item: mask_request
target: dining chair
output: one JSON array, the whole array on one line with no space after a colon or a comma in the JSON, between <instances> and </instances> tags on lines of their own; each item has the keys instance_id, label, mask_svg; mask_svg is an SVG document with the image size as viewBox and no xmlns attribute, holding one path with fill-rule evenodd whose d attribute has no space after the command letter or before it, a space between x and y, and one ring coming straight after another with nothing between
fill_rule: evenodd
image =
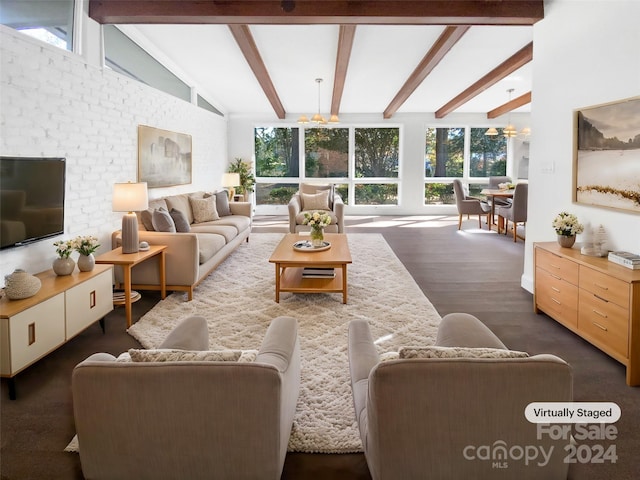
<instances>
[{"instance_id":1,"label":"dining chair","mask_svg":"<svg viewBox=\"0 0 640 480\"><path fill-rule=\"evenodd\" d=\"M489 179L488 189L495 190L500 189L499 184L510 183L512 182L511 176L490 176ZM491 207L492 203L493 205L494 212L496 207L501 206L509 206L513 200L511 198L499 197L488 196L486 201ZM491 222L495 223L495 218L491 218Z\"/></svg>"},{"instance_id":2,"label":"dining chair","mask_svg":"<svg viewBox=\"0 0 640 480\"><path fill-rule=\"evenodd\" d=\"M491 207L486 203L477 198L468 195L464 186L459 178L453 180L454 191L456 199L456 205L458 210L459 216L458 230L462 229L461 228L463 214L467 214L468 219L470 215L478 215L479 228L481 228L481 217L487 214L487 221L489 221L490 211L491 213Z\"/></svg>"},{"instance_id":3,"label":"dining chair","mask_svg":"<svg viewBox=\"0 0 640 480\"><path fill-rule=\"evenodd\" d=\"M513 234L514 242L517 242L517 224L521 222L526 224L527 219L528 183L518 183L515 188L512 203L510 206L501 206L497 207L496 212L499 218L498 225L498 233L501 234L501 227L504 218L505 236L508 230L508 224L510 220L513 224Z\"/></svg>"}]
</instances>

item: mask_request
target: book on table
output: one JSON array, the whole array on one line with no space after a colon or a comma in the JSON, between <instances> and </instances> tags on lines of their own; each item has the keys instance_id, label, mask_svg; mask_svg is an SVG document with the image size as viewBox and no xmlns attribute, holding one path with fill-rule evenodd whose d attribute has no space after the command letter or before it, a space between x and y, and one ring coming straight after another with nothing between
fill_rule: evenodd
<instances>
[{"instance_id":1,"label":"book on table","mask_svg":"<svg viewBox=\"0 0 640 480\"><path fill-rule=\"evenodd\" d=\"M608 253L608 260L612 262L631 269L640 269L640 256L629 252L623 251L614 251Z\"/></svg>"},{"instance_id":2,"label":"book on table","mask_svg":"<svg viewBox=\"0 0 640 480\"><path fill-rule=\"evenodd\" d=\"M321 267L304 267L302 275L305 278L335 278L335 273L334 268L330 267L329 268Z\"/></svg>"}]
</instances>

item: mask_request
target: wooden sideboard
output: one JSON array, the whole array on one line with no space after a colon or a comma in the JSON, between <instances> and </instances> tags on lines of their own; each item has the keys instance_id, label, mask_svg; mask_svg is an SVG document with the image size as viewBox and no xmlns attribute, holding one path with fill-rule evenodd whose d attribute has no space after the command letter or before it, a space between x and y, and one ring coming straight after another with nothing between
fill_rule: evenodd
<instances>
[{"instance_id":1,"label":"wooden sideboard","mask_svg":"<svg viewBox=\"0 0 640 480\"><path fill-rule=\"evenodd\" d=\"M34 296L19 300L9 300L6 296L0 299L0 375L9 379L9 398L15 398L14 376L66 342L93 323L101 319L113 309L112 280L112 265L96 265L92 272L75 272L67 276L58 276L51 270L35 275L42 281L41 289Z\"/></svg>"},{"instance_id":2,"label":"wooden sideboard","mask_svg":"<svg viewBox=\"0 0 640 480\"><path fill-rule=\"evenodd\" d=\"M535 286L534 295L534 309L536 313L542 311L626 366L626 381L629 386L640 386L640 271L626 268L609 261L605 258L585 256L576 248L563 248L554 242L534 243Z\"/></svg>"}]
</instances>

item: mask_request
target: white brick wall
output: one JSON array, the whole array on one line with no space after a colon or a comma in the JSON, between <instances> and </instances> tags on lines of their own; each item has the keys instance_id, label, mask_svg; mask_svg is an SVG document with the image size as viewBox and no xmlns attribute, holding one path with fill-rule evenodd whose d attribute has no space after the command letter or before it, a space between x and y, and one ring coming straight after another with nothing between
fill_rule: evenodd
<instances>
[{"instance_id":1,"label":"white brick wall","mask_svg":"<svg viewBox=\"0 0 640 480\"><path fill-rule=\"evenodd\" d=\"M66 157L65 232L63 236L0 252L0 279L18 267L33 273L49 269L56 256L52 242L81 235L96 235L103 245L98 253L110 249L110 233L120 226L121 214L112 212L111 207L113 183L137 180L137 125L145 125L192 135L192 184L149 190L150 198L176 193L219 188L222 175L227 165L227 123L224 119L205 110L106 69L97 68L85 63L81 57L43 43L0 25L0 155Z\"/></svg>"}]
</instances>

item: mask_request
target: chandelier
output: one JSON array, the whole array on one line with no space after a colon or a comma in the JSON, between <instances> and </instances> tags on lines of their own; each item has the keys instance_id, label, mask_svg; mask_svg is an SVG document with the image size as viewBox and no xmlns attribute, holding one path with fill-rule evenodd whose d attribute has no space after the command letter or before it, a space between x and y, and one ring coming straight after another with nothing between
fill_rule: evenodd
<instances>
[{"instance_id":1,"label":"chandelier","mask_svg":"<svg viewBox=\"0 0 640 480\"><path fill-rule=\"evenodd\" d=\"M503 136L507 138L511 138L516 137L518 133L515 127L511 124L510 117L510 112L509 110L508 119L508 124L503 130ZM485 133L485 135L490 136L497 136L499 133L497 129L491 126ZM511 100L511 95L514 90L515 89L511 88L506 91L509 93L509 103Z\"/></svg>"},{"instance_id":2,"label":"chandelier","mask_svg":"<svg viewBox=\"0 0 640 480\"><path fill-rule=\"evenodd\" d=\"M320 85L324 80L321 78L316 78L315 81L318 85L318 108L317 113L312 116L310 121L306 115L299 116L298 123L302 124L313 123L317 125L335 124L339 123L338 115L331 114L328 122L325 118L320 112Z\"/></svg>"}]
</instances>

